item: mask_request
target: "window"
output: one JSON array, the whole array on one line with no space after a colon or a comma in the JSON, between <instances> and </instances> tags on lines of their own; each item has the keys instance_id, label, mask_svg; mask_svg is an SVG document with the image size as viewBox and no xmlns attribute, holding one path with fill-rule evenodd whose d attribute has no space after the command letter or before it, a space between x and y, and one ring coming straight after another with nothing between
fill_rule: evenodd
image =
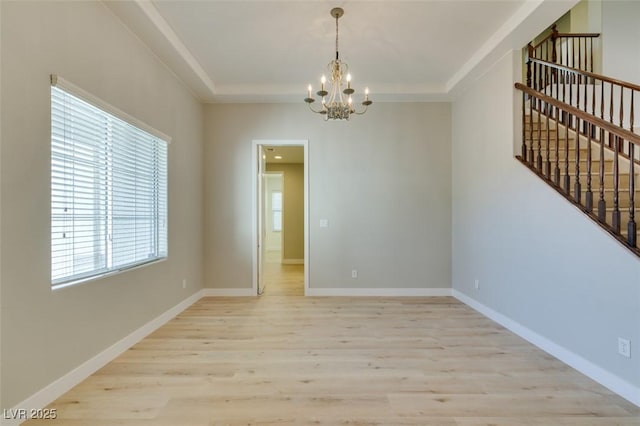
<instances>
[{"instance_id":1,"label":"window","mask_svg":"<svg viewBox=\"0 0 640 426\"><path fill-rule=\"evenodd\" d=\"M275 232L282 232L282 192L278 191L273 191L271 195L272 195L271 205L272 213L272 230Z\"/></svg>"},{"instance_id":2,"label":"window","mask_svg":"<svg viewBox=\"0 0 640 426\"><path fill-rule=\"evenodd\" d=\"M140 128L147 126L52 75L51 100L51 273L52 287L61 286L161 259L167 256L167 138L160 137Z\"/></svg>"}]
</instances>

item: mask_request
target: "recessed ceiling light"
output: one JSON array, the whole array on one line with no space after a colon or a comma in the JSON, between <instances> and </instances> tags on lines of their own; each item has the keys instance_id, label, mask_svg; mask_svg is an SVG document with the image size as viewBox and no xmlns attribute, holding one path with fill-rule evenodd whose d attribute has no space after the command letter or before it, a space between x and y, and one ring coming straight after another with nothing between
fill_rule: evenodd
<instances>
[{"instance_id":1,"label":"recessed ceiling light","mask_svg":"<svg viewBox=\"0 0 640 426\"><path fill-rule=\"evenodd\" d=\"M275 155L274 158L278 160L282 159L282 156L278 155Z\"/></svg>"}]
</instances>

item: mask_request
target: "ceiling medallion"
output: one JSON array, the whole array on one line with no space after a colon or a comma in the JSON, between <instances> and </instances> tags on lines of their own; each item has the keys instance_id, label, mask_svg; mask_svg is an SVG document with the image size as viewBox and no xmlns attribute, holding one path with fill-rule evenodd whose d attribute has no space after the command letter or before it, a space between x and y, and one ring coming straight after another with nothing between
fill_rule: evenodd
<instances>
[{"instance_id":1,"label":"ceiling medallion","mask_svg":"<svg viewBox=\"0 0 640 426\"><path fill-rule=\"evenodd\" d=\"M308 85L308 92L307 96L304 100L312 111L319 114L324 115L325 120L348 120L351 114L361 115L365 113L368 107L372 102L369 98L369 89L365 88L365 96L362 104L365 108L361 111L357 111L353 105L353 100L352 95L356 92L351 86L351 76L348 72L348 65L339 59L338 40L339 40L338 23L339 18L344 14L343 8L333 8L330 12L331 16L335 18L336 22L336 30L335 59L328 64L330 79L328 90L325 86L327 82L326 77L323 75L321 79L321 89L315 93L321 98L321 108L316 111L311 105L314 101L312 86Z\"/></svg>"}]
</instances>

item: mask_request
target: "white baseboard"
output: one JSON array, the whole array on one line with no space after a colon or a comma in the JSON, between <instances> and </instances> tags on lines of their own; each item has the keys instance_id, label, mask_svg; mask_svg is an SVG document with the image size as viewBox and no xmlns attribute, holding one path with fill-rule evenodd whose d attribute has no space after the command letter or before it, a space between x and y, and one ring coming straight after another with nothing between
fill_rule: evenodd
<instances>
[{"instance_id":1,"label":"white baseboard","mask_svg":"<svg viewBox=\"0 0 640 426\"><path fill-rule=\"evenodd\" d=\"M304 259L282 259L281 263L283 264L290 265L303 265L304 263Z\"/></svg>"},{"instance_id":2,"label":"white baseboard","mask_svg":"<svg viewBox=\"0 0 640 426\"><path fill-rule=\"evenodd\" d=\"M308 296L372 296L395 297L424 297L451 296L451 288L308 288L306 294Z\"/></svg>"},{"instance_id":3,"label":"white baseboard","mask_svg":"<svg viewBox=\"0 0 640 426\"><path fill-rule=\"evenodd\" d=\"M457 299L531 343L551 355L614 392L634 404L640 407L640 388L630 383L557 344L517 322L471 298L458 290L452 289L452 295Z\"/></svg>"},{"instance_id":4,"label":"white baseboard","mask_svg":"<svg viewBox=\"0 0 640 426\"><path fill-rule=\"evenodd\" d=\"M257 296L256 292L251 288L206 288L202 290L202 297L238 297Z\"/></svg>"},{"instance_id":5,"label":"white baseboard","mask_svg":"<svg viewBox=\"0 0 640 426\"><path fill-rule=\"evenodd\" d=\"M175 317L202 297L202 289L136 330L111 346L29 397L14 407L13 413L17 413L21 409L25 409L27 414L32 410L42 409L117 357L150 334ZM18 425L27 419L2 419L2 426L9 426Z\"/></svg>"}]
</instances>

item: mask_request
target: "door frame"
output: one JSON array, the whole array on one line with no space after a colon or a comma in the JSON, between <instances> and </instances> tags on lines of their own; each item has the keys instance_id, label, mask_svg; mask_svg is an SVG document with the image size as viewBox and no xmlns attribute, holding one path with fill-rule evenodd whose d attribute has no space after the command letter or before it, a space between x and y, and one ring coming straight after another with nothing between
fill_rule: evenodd
<instances>
[{"instance_id":1,"label":"door frame","mask_svg":"<svg viewBox=\"0 0 640 426\"><path fill-rule=\"evenodd\" d=\"M259 155L260 149L264 146L302 146L304 154L304 181L303 185L304 197L304 295L308 295L309 283L309 259L310 255L309 246L309 168L308 140L276 140L254 139L252 142L252 164L251 171L252 193L252 286L254 295L258 295L259 244L264 242L259 242L258 221L259 215L258 211L261 207L258 202L258 180L260 179L258 167Z\"/></svg>"}]
</instances>

